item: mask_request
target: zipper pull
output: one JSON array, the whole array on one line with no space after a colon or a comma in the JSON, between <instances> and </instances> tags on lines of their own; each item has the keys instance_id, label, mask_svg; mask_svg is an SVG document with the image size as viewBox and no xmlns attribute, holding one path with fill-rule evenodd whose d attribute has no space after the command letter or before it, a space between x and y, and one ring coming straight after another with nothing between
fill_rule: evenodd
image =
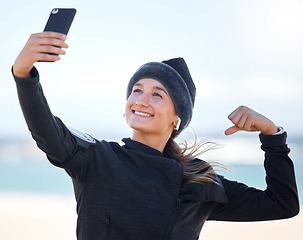
<instances>
[{"instance_id":1,"label":"zipper pull","mask_svg":"<svg viewBox=\"0 0 303 240\"><path fill-rule=\"evenodd\" d=\"M105 220L106 226L109 226L110 224L110 217L111 216L107 215Z\"/></svg>"},{"instance_id":2,"label":"zipper pull","mask_svg":"<svg viewBox=\"0 0 303 240\"><path fill-rule=\"evenodd\" d=\"M179 210L181 207L181 201L182 201L179 197L177 200L177 209Z\"/></svg>"}]
</instances>

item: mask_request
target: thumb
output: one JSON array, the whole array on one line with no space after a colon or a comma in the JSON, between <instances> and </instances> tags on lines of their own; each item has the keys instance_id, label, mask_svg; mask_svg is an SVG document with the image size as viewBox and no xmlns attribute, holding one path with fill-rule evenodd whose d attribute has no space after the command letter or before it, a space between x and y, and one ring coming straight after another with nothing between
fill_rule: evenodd
<instances>
[{"instance_id":1,"label":"thumb","mask_svg":"<svg viewBox=\"0 0 303 240\"><path fill-rule=\"evenodd\" d=\"M237 132L243 130L241 129L240 128L236 126L233 126L225 130L225 135L231 135Z\"/></svg>"}]
</instances>

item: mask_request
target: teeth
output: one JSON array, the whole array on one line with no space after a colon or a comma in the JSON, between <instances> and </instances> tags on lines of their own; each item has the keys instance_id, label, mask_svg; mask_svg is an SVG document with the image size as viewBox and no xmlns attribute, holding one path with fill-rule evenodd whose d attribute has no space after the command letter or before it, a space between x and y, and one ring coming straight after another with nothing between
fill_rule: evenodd
<instances>
[{"instance_id":1,"label":"teeth","mask_svg":"<svg viewBox=\"0 0 303 240\"><path fill-rule=\"evenodd\" d=\"M135 114L140 115L146 117L151 117L152 115L147 113L139 112L135 111Z\"/></svg>"}]
</instances>

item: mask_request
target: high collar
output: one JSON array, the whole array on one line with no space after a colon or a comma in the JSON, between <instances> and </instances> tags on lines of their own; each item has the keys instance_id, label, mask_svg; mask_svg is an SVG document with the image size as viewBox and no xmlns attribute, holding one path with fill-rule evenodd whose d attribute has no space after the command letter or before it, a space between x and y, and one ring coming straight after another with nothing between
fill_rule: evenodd
<instances>
[{"instance_id":1,"label":"high collar","mask_svg":"<svg viewBox=\"0 0 303 240\"><path fill-rule=\"evenodd\" d=\"M140 142L133 140L130 138L124 138L121 140L125 143L125 147L129 149L141 152L144 152L146 154L158 156L163 157L163 153L158 150L154 148L148 146Z\"/></svg>"},{"instance_id":2,"label":"high collar","mask_svg":"<svg viewBox=\"0 0 303 240\"><path fill-rule=\"evenodd\" d=\"M225 192L221 179L217 174L216 177L216 183L204 183L200 184L196 183L183 183L179 198L191 201L199 201L206 202L213 201L222 203L226 203L228 201ZM151 157L152 161L156 163L154 164L165 163L163 162L170 163L174 163L175 167L177 165L182 166L172 159L165 158L161 152L144 144L134 140L130 138L125 138L121 140L125 143L124 147L138 153L142 153L145 155L156 156L156 158ZM172 161L163 161L164 159L170 160ZM151 158L147 158L143 161L146 161ZM155 160L158 159L161 161L160 162ZM170 170L172 165L169 165ZM162 157L158 158L157 157Z\"/></svg>"}]
</instances>

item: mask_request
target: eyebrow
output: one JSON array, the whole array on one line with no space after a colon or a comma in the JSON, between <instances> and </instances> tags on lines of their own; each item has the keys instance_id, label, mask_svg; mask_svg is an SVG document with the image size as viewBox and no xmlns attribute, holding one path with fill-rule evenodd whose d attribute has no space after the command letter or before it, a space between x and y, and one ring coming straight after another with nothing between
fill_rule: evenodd
<instances>
[{"instance_id":1,"label":"eyebrow","mask_svg":"<svg viewBox=\"0 0 303 240\"><path fill-rule=\"evenodd\" d=\"M153 87L153 88L164 92L167 96L168 95L167 91L163 88L156 86ZM141 83L138 83L134 84L134 86L142 86L142 84Z\"/></svg>"}]
</instances>

